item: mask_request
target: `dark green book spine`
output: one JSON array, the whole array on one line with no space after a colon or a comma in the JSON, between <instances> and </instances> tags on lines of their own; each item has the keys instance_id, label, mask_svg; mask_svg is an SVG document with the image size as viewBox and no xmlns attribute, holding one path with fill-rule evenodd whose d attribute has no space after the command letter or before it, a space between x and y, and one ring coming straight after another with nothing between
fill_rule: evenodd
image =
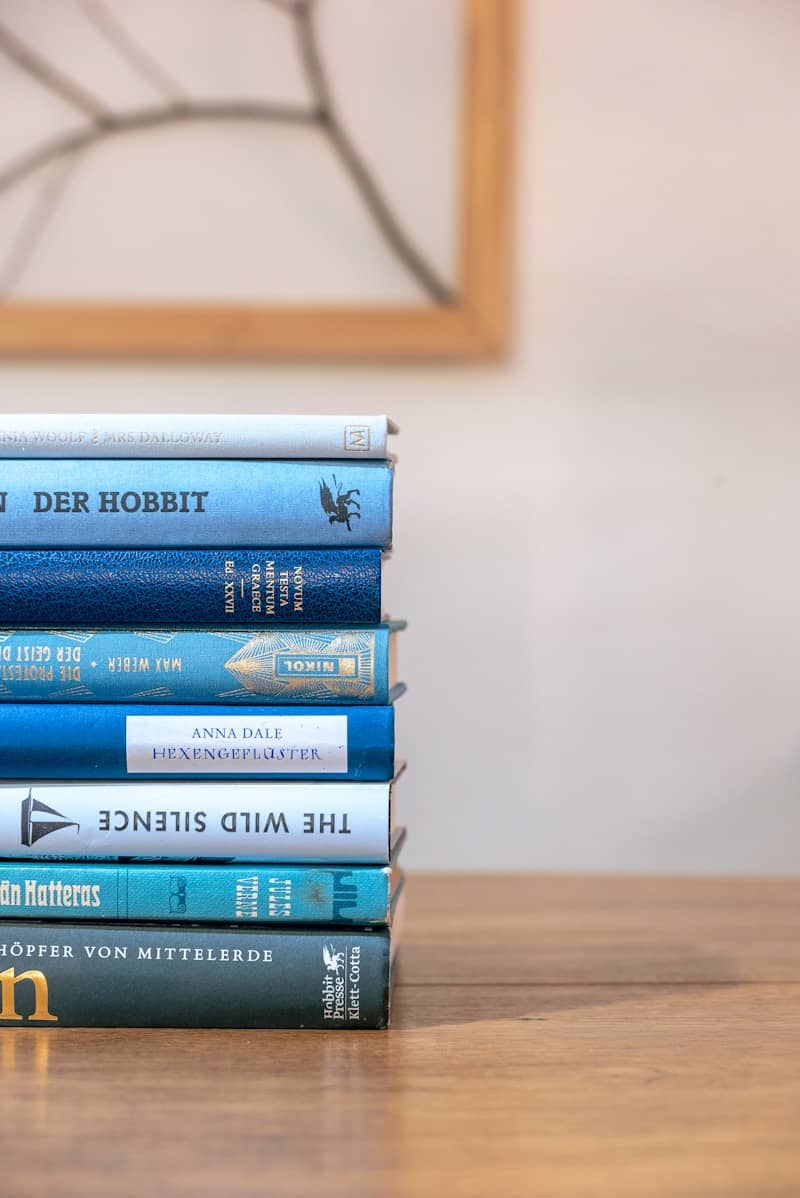
<instances>
[{"instance_id":1,"label":"dark green book spine","mask_svg":"<svg viewBox=\"0 0 800 1198\"><path fill-rule=\"evenodd\" d=\"M390 930L345 929L334 927L270 930L242 927L115 925L1 921L0 926L0 1026L31 1027L147 1027L376 1029L389 1025Z\"/></svg>"}]
</instances>

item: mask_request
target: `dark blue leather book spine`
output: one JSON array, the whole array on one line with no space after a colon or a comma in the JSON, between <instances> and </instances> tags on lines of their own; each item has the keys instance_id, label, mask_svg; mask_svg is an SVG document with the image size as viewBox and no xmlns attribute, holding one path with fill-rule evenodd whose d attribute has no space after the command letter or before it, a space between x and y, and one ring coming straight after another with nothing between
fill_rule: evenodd
<instances>
[{"instance_id":1,"label":"dark blue leather book spine","mask_svg":"<svg viewBox=\"0 0 800 1198\"><path fill-rule=\"evenodd\" d=\"M221 547L266 544L278 547L390 547L392 518L392 463L383 461L281 461L102 459L4 460L0 488L0 547Z\"/></svg>"},{"instance_id":2,"label":"dark blue leather book spine","mask_svg":"<svg viewBox=\"0 0 800 1198\"><path fill-rule=\"evenodd\" d=\"M302 707L251 707L120 704L7 704L0 709L0 777L35 779L213 779L384 780L394 776L394 715L392 706Z\"/></svg>"},{"instance_id":3,"label":"dark blue leather book spine","mask_svg":"<svg viewBox=\"0 0 800 1198\"><path fill-rule=\"evenodd\" d=\"M377 624L380 620L381 594L381 554L379 549L285 549L247 547L216 549L34 549L0 550L0 612L4 627L85 628L182 628L271 626L275 624L333 626L345 624Z\"/></svg>"},{"instance_id":4,"label":"dark blue leather book spine","mask_svg":"<svg viewBox=\"0 0 800 1198\"><path fill-rule=\"evenodd\" d=\"M230 926L216 929L207 925L170 926L124 925L0 921L0 1027L145 1027L379 1029L389 1024L390 930L322 926L293 930Z\"/></svg>"}]
</instances>

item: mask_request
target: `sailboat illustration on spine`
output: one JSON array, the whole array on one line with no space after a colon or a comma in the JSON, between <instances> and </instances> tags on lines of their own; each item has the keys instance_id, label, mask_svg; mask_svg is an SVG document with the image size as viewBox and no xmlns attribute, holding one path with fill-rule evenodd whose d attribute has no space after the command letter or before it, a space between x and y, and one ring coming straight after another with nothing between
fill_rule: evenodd
<instances>
[{"instance_id":1,"label":"sailboat illustration on spine","mask_svg":"<svg viewBox=\"0 0 800 1198\"><path fill-rule=\"evenodd\" d=\"M27 797L22 801L21 810L21 843L29 848L49 833L68 827L76 827L80 832L80 826L77 822L69 820L62 814L33 797L30 788ZM34 819L34 814L39 814L55 816L57 820Z\"/></svg>"}]
</instances>

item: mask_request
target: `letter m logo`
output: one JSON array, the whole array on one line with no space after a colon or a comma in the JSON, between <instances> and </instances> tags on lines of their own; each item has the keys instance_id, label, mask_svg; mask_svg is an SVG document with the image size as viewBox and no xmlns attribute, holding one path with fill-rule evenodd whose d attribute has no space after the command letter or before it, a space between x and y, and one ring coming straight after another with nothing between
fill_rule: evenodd
<instances>
[{"instance_id":1,"label":"letter m logo","mask_svg":"<svg viewBox=\"0 0 800 1198\"><path fill-rule=\"evenodd\" d=\"M33 982L34 992L34 1010L29 1018L33 1021L46 1022L58 1021L58 1017L49 1011L48 983L43 972L38 970L29 970L15 977L15 969L12 967L0 972L0 1020L21 1021L25 1018L16 1012L15 995L16 986L21 982L28 981Z\"/></svg>"},{"instance_id":2,"label":"letter m logo","mask_svg":"<svg viewBox=\"0 0 800 1198\"><path fill-rule=\"evenodd\" d=\"M370 449L370 430L369 426L352 425L345 425L344 448L347 453L367 453Z\"/></svg>"}]
</instances>

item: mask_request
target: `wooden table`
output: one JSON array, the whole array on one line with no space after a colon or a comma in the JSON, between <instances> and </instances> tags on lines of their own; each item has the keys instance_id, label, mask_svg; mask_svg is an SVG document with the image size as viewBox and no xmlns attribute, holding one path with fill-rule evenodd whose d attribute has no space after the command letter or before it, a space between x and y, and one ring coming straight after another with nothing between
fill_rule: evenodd
<instances>
[{"instance_id":1,"label":"wooden table","mask_svg":"<svg viewBox=\"0 0 800 1198\"><path fill-rule=\"evenodd\" d=\"M0 1035L0 1177L8 1197L74 1195L213 1196L474 1196L658 1198L663 1195L769 1198L800 1195L800 881L510 876L414 877L393 1031L386 1033L187 1032L3 1029Z\"/></svg>"}]
</instances>

